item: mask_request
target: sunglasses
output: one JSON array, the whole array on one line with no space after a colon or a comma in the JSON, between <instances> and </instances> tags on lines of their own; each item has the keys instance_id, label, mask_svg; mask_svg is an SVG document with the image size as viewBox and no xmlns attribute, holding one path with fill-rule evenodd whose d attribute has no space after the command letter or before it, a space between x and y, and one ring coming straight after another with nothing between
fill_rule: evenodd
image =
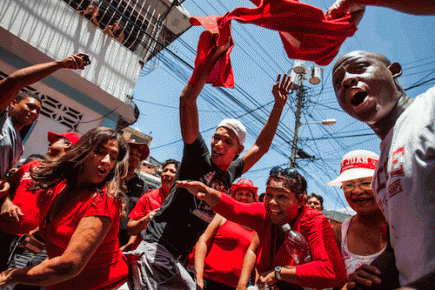
<instances>
[{"instance_id":1,"label":"sunglasses","mask_svg":"<svg viewBox=\"0 0 435 290\"><path fill-rule=\"evenodd\" d=\"M274 166L270 171L269 175L278 175L284 176L290 178L294 178L298 176L299 174L296 168L284 168L284 169L278 166Z\"/></svg>"}]
</instances>

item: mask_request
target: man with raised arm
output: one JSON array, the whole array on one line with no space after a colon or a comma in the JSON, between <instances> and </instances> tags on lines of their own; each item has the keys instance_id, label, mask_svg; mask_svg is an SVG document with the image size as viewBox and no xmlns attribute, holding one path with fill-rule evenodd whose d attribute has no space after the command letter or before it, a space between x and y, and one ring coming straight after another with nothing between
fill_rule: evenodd
<instances>
[{"instance_id":1,"label":"man with raised arm","mask_svg":"<svg viewBox=\"0 0 435 290\"><path fill-rule=\"evenodd\" d=\"M36 95L20 92L20 90L50 75L60 69L66 68L73 69L83 68L83 61L82 56L88 56L80 52L79 54L69 56L61 60L35 65L15 71L0 82L0 179L3 178L8 171L18 160L23 152L22 140L19 133L21 129L31 124L38 118L41 107L40 99Z\"/></svg>"},{"instance_id":2,"label":"man with raised arm","mask_svg":"<svg viewBox=\"0 0 435 290\"><path fill-rule=\"evenodd\" d=\"M280 74L272 90L275 99L275 103L270 116L255 143L242 158L238 158L244 149L243 145L246 135L246 129L238 119L225 119L217 126L216 131L211 141L211 153L199 132L198 111L196 101L214 65L222 54L228 49L229 44L218 47L214 47L204 62L196 71L195 83L189 81L180 96L180 123L183 140L185 144L182 161L175 180L198 180L218 190L228 191L233 181L247 171L268 151L276 131L283 108L286 102L291 83L290 78L286 75L281 79ZM194 197L186 190L172 186L169 194L164 203L148 224L147 229L141 233L143 240L134 253L141 256L138 261L140 285L134 285L138 289L197 289L196 283L185 267L187 259L199 237L205 230L215 214L207 204Z\"/></svg>"}]
</instances>

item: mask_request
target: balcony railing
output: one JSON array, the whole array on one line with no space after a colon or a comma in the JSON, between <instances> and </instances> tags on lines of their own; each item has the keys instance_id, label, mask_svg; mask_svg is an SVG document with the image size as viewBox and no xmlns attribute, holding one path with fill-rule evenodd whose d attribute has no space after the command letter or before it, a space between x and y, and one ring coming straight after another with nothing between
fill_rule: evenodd
<instances>
[{"instance_id":1,"label":"balcony railing","mask_svg":"<svg viewBox=\"0 0 435 290\"><path fill-rule=\"evenodd\" d=\"M169 30L163 23L171 7L163 14L157 14L155 10L145 1L141 4L134 0L62 0L65 2L90 21L130 50L139 56L145 63L176 39L178 36Z\"/></svg>"}]
</instances>

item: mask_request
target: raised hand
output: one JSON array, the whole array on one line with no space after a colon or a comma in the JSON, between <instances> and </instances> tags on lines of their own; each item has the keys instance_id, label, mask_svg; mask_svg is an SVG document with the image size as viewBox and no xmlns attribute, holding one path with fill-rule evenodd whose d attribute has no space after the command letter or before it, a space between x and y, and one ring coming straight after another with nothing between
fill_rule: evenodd
<instances>
[{"instance_id":1,"label":"raised hand","mask_svg":"<svg viewBox=\"0 0 435 290\"><path fill-rule=\"evenodd\" d=\"M355 23L358 24L361 20L363 16L365 9L365 5L354 2L356 1L350 0L336 0L336 2L328 9L326 13L326 17L329 19L334 19L339 18L345 16L347 12L351 13L355 20Z\"/></svg>"},{"instance_id":2,"label":"raised hand","mask_svg":"<svg viewBox=\"0 0 435 290\"><path fill-rule=\"evenodd\" d=\"M272 89L272 93L275 99L276 103L281 105L284 106L288 98L288 96L292 83L290 80L290 75L289 77L286 73L284 75L281 82L280 83L281 75L282 74L278 74L277 79Z\"/></svg>"},{"instance_id":3,"label":"raised hand","mask_svg":"<svg viewBox=\"0 0 435 290\"><path fill-rule=\"evenodd\" d=\"M89 57L89 55L84 53L77 53L79 54L74 54L67 57L61 60L56 61L62 65L62 68L77 69L84 69L84 62L82 58L84 56Z\"/></svg>"}]
</instances>

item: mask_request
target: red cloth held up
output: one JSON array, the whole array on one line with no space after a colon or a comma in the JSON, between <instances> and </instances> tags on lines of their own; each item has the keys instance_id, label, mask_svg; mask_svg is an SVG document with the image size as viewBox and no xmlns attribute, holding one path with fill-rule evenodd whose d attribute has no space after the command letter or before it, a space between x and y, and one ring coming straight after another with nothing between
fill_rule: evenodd
<instances>
[{"instance_id":1,"label":"red cloth held up","mask_svg":"<svg viewBox=\"0 0 435 290\"><path fill-rule=\"evenodd\" d=\"M242 23L248 23L279 31L284 47L289 58L313 61L319 65L327 65L333 60L346 38L352 36L356 30L356 26L350 14L338 19L329 20L321 9L308 4L302 3L297 0L250 0L258 7L252 8L240 7L222 16L196 17L191 17L190 22L194 25L202 25L206 30L201 36L198 45L198 52L195 62L195 71L199 65L204 62L208 54L215 45L219 46L225 44L231 36L231 20L236 20ZM207 81L215 86L234 88L234 80L229 56L231 48L221 58L215 66ZM189 81L193 83L197 82L197 75L194 73Z\"/></svg>"}]
</instances>

